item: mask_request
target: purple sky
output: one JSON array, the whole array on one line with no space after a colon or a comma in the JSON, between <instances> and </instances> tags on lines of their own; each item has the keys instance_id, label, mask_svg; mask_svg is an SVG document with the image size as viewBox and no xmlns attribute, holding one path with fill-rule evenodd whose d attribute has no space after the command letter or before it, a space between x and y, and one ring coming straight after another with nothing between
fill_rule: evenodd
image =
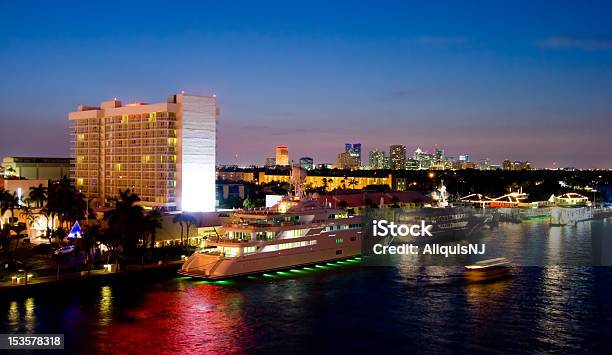
<instances>
[{"instance_id":1,"label":"purple sky","mask_svg":"<svg viewBox=\"0 0 612 355\"><path fill-rule=\"evenodd\" d=\"M196 2L189 4L190 12L161 2L107 4L104 10L94 4L76 1L59 3L47 8L39 4L4 2L0 7L0 61L3 77L0 83L0 155L68 156L69 152L67 113L80 104L93 104L118 96L126 103L135 101L158 102L180 90L203 95L218 94L220 107L218 156L220 164L262 164L278 144L288 144L292 160L307 155L319 163L334 161L347 142L362 142L364 159L371 148L387 149L390 144L406 144L410 153L419 146L430 152L436 143L451 156L467 153L474 159L529 160L539 167L564 166L611 168L612 124L612 3L595 1L586 6L580 2L451 2L411 4L406 1L333 3L312 1L305 4Z\"/></svg>"}]
</instances>

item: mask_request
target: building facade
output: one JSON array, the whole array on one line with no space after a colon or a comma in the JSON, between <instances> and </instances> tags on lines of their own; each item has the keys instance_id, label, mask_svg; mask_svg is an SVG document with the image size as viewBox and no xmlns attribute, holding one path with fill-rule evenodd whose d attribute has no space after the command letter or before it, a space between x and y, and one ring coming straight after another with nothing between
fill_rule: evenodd
<instances>
[{"instance_id":1,"label":"building facade","mask_svg":"<svg viewBox=\"0 0 612 355\"><path fill-rule=\"evenodd\" d=\"M337 162L335 168L340 169L355 169L359 167L359 162L358 158L349 154L349 153L344 152L337 155Z\"/></svg>"},{"instance_id":2,"label":"building facade","mask_svg":"<svg viewBox=\"0 0 612 355\"><path fill-rule=\"evenodd\" d=\"M273 157L269 157L271 158L266 158L264 166L271 169L275 167L276 165L276 159Z\"/></svg>"},{"instance_id":3,"label":"building facade","mask_svg":"<svg viewBox=\"0 0 612 355\"><path fill-rule=\"evenodd\" d=\"M99 107L79 106L78 111L69 113L74 164L71 173L75 186L89 198L95 198L97 204L107 204L122 190L128 189L140 195L142 205L170 210L199 211L215 211L216 120L218 115L215 97L194 96L181 93L169 96L166 102L151 104L137 103L124 105L117 99L103 102Z\"/></svg>"},{"instance_id":4,"label":"building facade","mask_svg":"<svg viewBox=\"0 0 612 355\"><path fill-rule=\"evenodd\" d=\"M71 165L70 158L29 157L4 157L1 165L5 176L14 176L27 179L60 180L65 177L67 179L70 175L70 167Z\"/></svg>"},{"instance_id":5,"label":"building facade","mask_svg":"<svg viewBox=\"0 0 612 355\"><path fill-rule=\"evenodd\" d=\"M302 157L301 159L300 157L299 163L300 167L306 170L312 170L314 166L313 161L313 159L309 157Z\"/></svg>"},{"instance_id":6,"label":"building facade","mask_svg":"<svg viewBox=\"0 0 612 355\"><path fill-rule=\"evenodd\" d=\"M275 164L278 166L288 166L289 164L289 158L288 147L284 145L280 145L276 147L275 152L276 152L275 159Z\"/></svg>"},{"instance_id":7,"label":"building facade","mask_svg":"<svg viewBox=\"0 0 612 355\"><path fill-rule=\"evenodd\" d=\"M345 153L351 157L352 157L354 161L356 161L358 166L361 166L362 164L361 147L361 143L356 143L352 144L350 143L346 143L345 146Z\"/></svg>"},{"instance_id":8,"label":"building facade","mask_svg":"<svg viewBox=\"0 0 612 355\"><path fill-rule=\"evenodd\" d=\"M374 150L369 152L369 168L374 170L379 169L385 169L387 164L386 165L386 160L385 151Z\"/></svg>"},{"instance_id":9,"label":"building facade","mask_svg":"<svg viewBox=\"0 0 612 355\"><path fill-rule=\"evenodd\" d=\"M397 170L402 170L405 168L406 156L406 147L403 145L391 145L389 153L389 161L390 169Z\"/></svg>"}]
</instances>

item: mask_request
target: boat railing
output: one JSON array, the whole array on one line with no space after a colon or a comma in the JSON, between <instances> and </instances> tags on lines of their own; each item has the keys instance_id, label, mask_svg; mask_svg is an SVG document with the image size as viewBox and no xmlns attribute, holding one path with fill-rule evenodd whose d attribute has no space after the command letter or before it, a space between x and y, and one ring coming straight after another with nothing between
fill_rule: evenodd
<instances>
[{"instance_id":1,"label":"boat railing","mask_svg":"<svg viewBox=\"0 0 612 355\"><path fill-rule=\"evenodd\" d=\"M318 223L334 223L343 219L351 219L356 217L354 216L347 216L349 217L338 219L332 219L314 220L309 222L289 221L284 221L276 223L272 222L266 223L257 222L237 223L227 223L226 226L232 228L249 228L258 227L262 228L271 227L296 226L311 225Z\"/></svg>"},{"instance_id":2,"label":"boat railing","mask_svg":"<svg viewBox=\"0 0 612 355\"><path fill-rule=\"evenodd\" d=\"M245 239L225 238L221 237L219 238L212 238L208 240L208 242L219 243L248 243L252 241L249 237L249 239Z\"/></svg>"}]
</instances>

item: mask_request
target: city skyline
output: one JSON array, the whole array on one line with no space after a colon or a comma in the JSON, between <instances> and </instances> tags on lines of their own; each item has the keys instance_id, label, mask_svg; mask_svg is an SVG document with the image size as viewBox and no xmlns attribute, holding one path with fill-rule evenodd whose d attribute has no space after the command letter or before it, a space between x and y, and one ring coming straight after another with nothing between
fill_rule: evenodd
<instances>
[{"instance_id":1,"label":"city skyline","mask_svg":"<svg viewBox=\"0 0 612 355\"><path fill-rule=\"evenodd\" d=\"M116 11L102 11L91 4L59 4L45 11L34 4L1 4L4 19L0 36L0 65L7 69L0 87L0 120L12 128L0 130L0 156L70 156L67 115L76 105L119 98L126 102L157 102L160 93L185 91L197 95L216 95L223 110L219 121L218 164L262 165L277 144L288 144L294 162L304 155L314 158L315 162L333 163L345 142L362 142L364 154L376 148L387 151L390 144L403 144L409 152L417 147L431 152L436 143L452 155L469 153L474 161L487 158L498 163L506 159L529 160L536 167L566 166L612 168L609 158L612 104L612 32L608 24L609 3L520 4L504 5L500 3L427 5L390 2L384 6L311 3L290 8L275 4L265 7L248 4L191 4L192 11L187 12L158 4L121 4ZM163 29L149 24L162 14L167 24Z\"/></svg>"}]
</instances>

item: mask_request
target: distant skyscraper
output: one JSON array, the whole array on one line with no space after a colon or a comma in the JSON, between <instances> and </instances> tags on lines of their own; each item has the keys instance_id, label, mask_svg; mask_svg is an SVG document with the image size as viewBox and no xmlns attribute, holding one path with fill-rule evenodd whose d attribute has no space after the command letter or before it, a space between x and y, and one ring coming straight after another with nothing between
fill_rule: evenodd
<instances>
[{"instance_id":1,"label":"distant skyscraper","mask_svg":"<svg viewBox=\"0 0 612 355\"><path fill-rule=\"evenodd\" d=\"M357 158L345 152L346 153L341 153L337 155L337 159L336 168L341 169L354 169L358 167L359 167L358 161Z\"/></svg>"},{"instance_id":2,"label":"distant skyscraper","mask_svg":"<svg viewBox=\"0 0 612 355\"><path fill-rule=\"evenodd\" d=\"M353 144L347 143L345 145L345 153L355 158L358 163L358 166L361 166L362 162L361 151L361 145L362 144L358 143Z\"/></svg>"},{"instance_id":3,"label":"distant skyscraper","mask_svg":"<svg viewBox=\"0 0 612 355\"><path fill-rule=\"evenodd\" d=\"M445 161L444 150L440 148L436 147L435 150L434 155L434 159L436 163L440 163L444 161Z\"/></svg>"},{"instance_id":4,"label":"distant skyscraper","mask_svg":"<svg viewBox=\"0 0 612 355\"><path fill-rule=\"evenodd\" d=\"M386 162L385 151L374 150L369 152L369 167L372 169L384 169L386 166Z\"/></svg>"},{"instance_id":5,"label":"distant skyscraper","mask_svg":"<svg viewBox=\"0 0 612 355\"><path fill-rule=\"evenodd\" d=\"M169 96L166 102L151 104L138 103L123 105L118 99L102 102L99 107L79 106L78 111L69 113L74 159L71 175L77 189L81 190L89 199L96 198L96 203L105 204L117 196L119 190L129 190L138 194L144 206L191 211L215 211L216 124L218 112L214 97L207 97L178 94Z\"/></svg>"},{"instance_id":6,"label":"distant skyscraper","mask_svg":"<svg viewBox=\"0 0 612 355\"><path fill-rule=\"evenodd\" d=\"M470 158L468 154L463 154L465 155L459 155L459 156L458 160L462 162L470 162Z\"/></svg>"},{"instance_id":7,"label":"distant skyscraper","mask_svg":"<svg viewBox=\"0 0 612 355\"><path fill-rule=\"evenodd\" d=\"M289 164L289 158L288 147L284 145L280 145L276 147L276 155L275 159L277 167L278 166L288 166Z\"/></svg>"},{"instance_id":8,"label":"distant skyscraper","mask_svg":"<svg viewBox=\"0 0 612 355\"><path fill-rule=\"evenodd\" d=\"M429 169L431 166L434 159L433 155L423 151L419 148L417 148L414 153L413 155L413 159L419 162L420 168L423 169Z\"/></svg>"},{"instance_id":9,"label":"distant skyscraper","mask_svg":"<svg viewBox=\"0 0 612 355\"><path fill-rule=\"evenodd\" d=\"M312 170L313 168L313 159L309 157L303 157L299 159L299 161L300 167L306 170Z\"/></svg>"},{"instance_id":10,"label":"distant skyscraper","mask_svg":"<svg viewBox=\"0 0 612 355\"><path fill-rule=\"evenodd\" d=\"M403 145L391 145L389 155L389 164L391 169L396 170L401 170L405 169L406 155L406 147Z\"/></svg>"},{"instance_id":11,"label":"distant skyscraper","mask_svg":"<svg viewBox=\"0 0 612 355\"><path fill-rule=\"evenodd\" d=\"M273 157L269 157L271 158L266 158L265 165L265 167L271 169L275 167L276 165L276 159Z\"/></svg>"}]
</instances>

